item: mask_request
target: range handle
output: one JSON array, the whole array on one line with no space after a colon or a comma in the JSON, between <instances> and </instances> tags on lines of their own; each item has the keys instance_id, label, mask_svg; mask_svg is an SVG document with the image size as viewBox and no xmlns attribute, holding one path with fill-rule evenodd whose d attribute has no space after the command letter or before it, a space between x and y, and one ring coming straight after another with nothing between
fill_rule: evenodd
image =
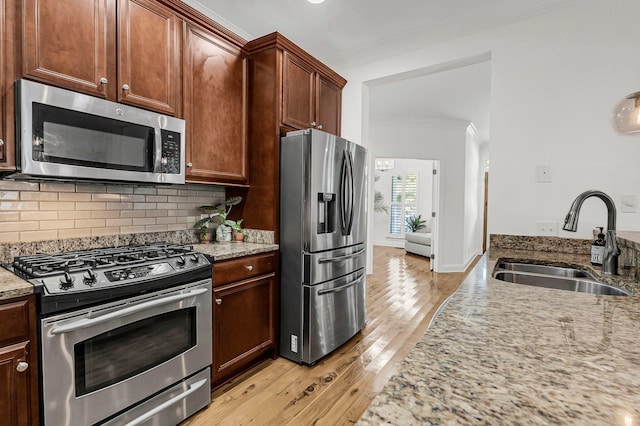
<instances>
[{"instance_id":1,"label":"range handle","mask_svg":"<svg viewBox=\"0 0 640 426\"><path fill-rule=\"evenodd\" d=\"M200 288L176 295L148 301L106 314L95 318L85 318L68 324L55 327L51 330L51 334L61 334L75 331L79 329L87 328L116 318L119 318L139 312L170 303L200 295L208 292L208 288Z\"/></svg>"}]
</instances>

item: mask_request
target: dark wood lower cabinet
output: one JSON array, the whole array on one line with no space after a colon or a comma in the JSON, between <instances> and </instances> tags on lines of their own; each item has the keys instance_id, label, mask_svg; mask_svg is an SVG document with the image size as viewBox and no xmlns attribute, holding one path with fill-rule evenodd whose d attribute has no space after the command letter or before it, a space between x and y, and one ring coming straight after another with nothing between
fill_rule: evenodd
<instances>
[{"instance_id":1,"label":"dark wood lower cabinet","mask_svg":"<svg viewBox=\"0 0 640 426\"><path fill-rule=\"evenodd\" d=\"M275 271L276 253L265 255L256 255L214 264L213 313L213 357L212 386L217 387L245 371L265 358L276 356L277 306L278 299L277 286L277 276ZM239 281L231 282L224 276L230 274L237 278L239 274L245 274L246 278ZM264 267L267 262L273 266L267 271Z\"/></svg>"},{"instance_id":2,"label":"dark wood lower cabinet","mask_svg":"<svg viewBox=\"0 0 640 426\"><path fill-rule=\"evenodd\" d=\"M0 303L0 425L15 426L39 425L38 377L36 330L35 303L35 295L26 298L14 299Z\"/></svg>"}]
</instances>

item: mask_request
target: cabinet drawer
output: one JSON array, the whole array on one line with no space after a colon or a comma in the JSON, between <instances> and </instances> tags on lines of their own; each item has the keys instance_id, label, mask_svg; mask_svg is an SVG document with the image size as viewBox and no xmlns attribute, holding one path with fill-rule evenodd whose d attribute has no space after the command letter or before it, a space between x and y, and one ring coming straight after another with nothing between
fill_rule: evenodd
<instances>
[{"instance_id":1,"label":"cabinet drawer","mask_svg":"<svg viewBox=\"0 0 640 426\"><path fill-rule=\"evenodd\" d=\"M0 304L0 344L6 344L17 341L29 339L29 330L30 320L29 311L29 302L25 299L14 301L8 303Z\"/></svg>"},{"instance_id":2,"label":"cabinet drawer","mask_svg":"<svg viewBox=\"0 0 640 426\"><path fill-rule=\"evenodd\" d=\"M275 271L276 253L268 253L264 254L244 257L213 264L213 283L214 287L242 280L273 272Z\"/></svg>"}]
</instances>

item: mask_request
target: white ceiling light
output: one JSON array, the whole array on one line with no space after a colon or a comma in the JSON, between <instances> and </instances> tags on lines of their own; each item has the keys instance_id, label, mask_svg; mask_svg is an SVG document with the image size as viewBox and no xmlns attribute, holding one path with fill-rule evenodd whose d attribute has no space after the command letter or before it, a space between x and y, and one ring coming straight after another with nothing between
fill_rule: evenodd
<instances>
[{"instance_id":1,"label":"white ceiling light","mask_svg":"<svg viewBox=\"0 0 640 426\"><path fill-rule=\"evenodd\" d=\"M311 3L316 4L318 4L322 3L326 0L307 0Z\"/></svg>"}]
</instances>

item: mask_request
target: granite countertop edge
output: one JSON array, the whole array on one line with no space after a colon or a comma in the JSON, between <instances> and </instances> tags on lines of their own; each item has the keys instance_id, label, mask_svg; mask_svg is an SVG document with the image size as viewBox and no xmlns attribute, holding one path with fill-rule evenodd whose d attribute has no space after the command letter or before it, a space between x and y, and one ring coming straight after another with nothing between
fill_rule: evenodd
<instances>
[{"instance_id":1,"label":"granite countertop edge","mask_svg":"<svg viewBox=\"0 0 640 426\"><path fill-rule=\"evenodd\" d=\"M507 283L491 277L496 262L501 259L524 260L553 265L581 267L601 277L588 256L523 250L490 249L476 265L440 311L428 329L360 419L358 425L427 424L575 424L593 425L610 424L636 424L640 421L640 346L638 342L640 323L640 296L602 296ZM615 285L635 291L639 285L621 277L608 277Z\"/></svg>"},{"instance_id":2,"label":"granite countertop edge","mask_svg":"<svg viewBox=\"0 0 640 426\"><path fill-rule=\"evenodd\" d=\"M194 249L211 257L214 262L236 258L251 255L271 252L279 250L279 245L275 244L252 243L238 242L230 242L228 243L195 244ZM34 293L34 287L29 283L4 268L0 267L0 300L6 300L30 295Z\"/></svg>"}]
</instances>

